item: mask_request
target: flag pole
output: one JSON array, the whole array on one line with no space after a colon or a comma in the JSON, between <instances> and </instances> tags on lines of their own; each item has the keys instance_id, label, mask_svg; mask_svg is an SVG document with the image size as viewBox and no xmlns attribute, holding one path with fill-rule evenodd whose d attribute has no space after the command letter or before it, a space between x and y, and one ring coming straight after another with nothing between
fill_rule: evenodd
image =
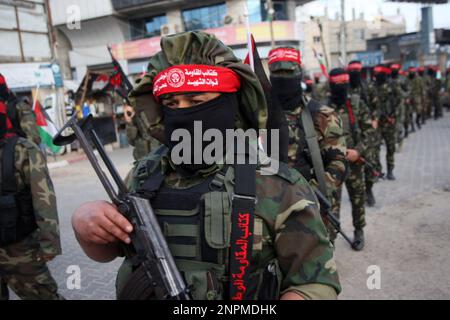
<instances>
[{"instance_id":1,"label":"flag pole","mask_svg":"<svg viewBox=\"0 0 450 320\"><path fill-rule=\"evenodd\" d=\"M250 18L249 13L248 6L247 2L244 2L244 14L246 23L247 37L247 44L249 55L249 64L253 72L254 70L255 72L254 60L253 47L252 40L252 36L250 22Z\"/></svg>"},{"instance_id":2,"label":"flag pole","mask_svg":"<svg viewBox=\"0 0 450 320\"><path fill-rule=\"evenodd\" d=\"M39 78L38 78L35 95L33 99L33 104L32 109L34 113L36 106L39 92L40 88L40 83Z\"/></svg>"}]
</instances>

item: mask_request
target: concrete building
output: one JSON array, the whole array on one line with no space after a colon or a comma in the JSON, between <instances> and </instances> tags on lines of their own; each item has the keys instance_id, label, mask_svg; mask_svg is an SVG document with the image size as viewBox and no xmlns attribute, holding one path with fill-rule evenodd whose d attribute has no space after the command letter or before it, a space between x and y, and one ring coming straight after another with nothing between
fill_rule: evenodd
<instances>
[{"instance_id":1,"label":"concrete building","mask_svg":"<svg viewBox=\"0 0 450 320\"><path fill-rule=\"evenodd\" d=\"M304 42L303 53L305 69L315 73L320 71L319 65L313 53L313 49L320 53L323 53L322 38L319 27L319 21L323 29L323 40L330 69L341 66L340 58L341 54L340 40L341 34L341 22L338 16L331 20L326 12L324 16L314 18L309 21L303 22L301 27L304 33ZM366 42L370 39L405 33L406 27L403 17L378 17L371 21L366 21L363 15L357 17L354 15L352 20L346 21L345 25L346 33L347 62L355 58L357 53L367 51L367 46Z\"/></svg>"},{"instance_id":2,"label":"concrete building","mask_svg":"<svg viewBox=\"0 0 450 320\"><path fill-rule=\"evenodd\" d=\"M267 56L270 46L270 32L265 0L200 0L194 1L178 0L50 0L54 25L57 31L58 49L60 60L64 62L63 70L65 78L81 81L88 65L107 69L111 59L106 47L111 45L114 55L129 75L139 75L146 67L148 58L160 50L160 36L185 31L202 29L214 34L225 43L233 47L241 58L246 55L247 33L245 27L245 4L248 8L252 30L259 45L261 56ZM300 30L295 22L295 7L311 0L274 0L275 19L274 24L274 34L278 44L298 46L302 36Z\"/></svg>"},{"instance_id":3,"label":"concrete building","mask_svg":"<svg viewBox=\"0 0 450 320\"><path fill-rule=\"evenodd\" d=\"M384 62L401 62L404 68L407 68L411 66L416 67L422 65L435 64L439 64L443 70L449 65L450 51L450 30L442 29L436 29L434 32L435 44L432 50L435 54L427 54L423 48L423 41L421 32L408 33L399 35L375 38L367 41L367 51L382 51L384 58Z\"/></svg>"}]
</instances>

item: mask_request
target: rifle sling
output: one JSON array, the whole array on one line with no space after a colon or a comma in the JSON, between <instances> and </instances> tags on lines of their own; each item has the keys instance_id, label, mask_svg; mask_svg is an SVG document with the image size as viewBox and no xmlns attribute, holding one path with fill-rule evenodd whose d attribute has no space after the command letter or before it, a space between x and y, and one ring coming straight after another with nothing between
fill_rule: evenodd
<instances>
[{"instance_id":1,"label":"rifle sling","mask_svg":"<svg viewBox=\"0 0 450 320\"><path fill-rule=\"evenodd\" d=\"M312 99L311 99L304 109L301 115L301 119L304 130L306 137L306 141L309 149L314 170L315 176L319 185L319 189L324 195L328 195L327 188L325 180L325 171L319 145L318 140L317 134L315 129L311 111L312 110L320 108L320 103Z\"/></svg>"},{"instance_id":2,"label":"rifle sling","mask_svg":"<svg viewBox=\"0 0 450 320\"><path fill-rule=\"evenodd\" d=\"M244 300L251 296L249 278L250 271L249 269L252 256L254 218L256 199L256 165L250 164L246 160L246 164L239 164L235 166L235 187L233 199L231 242L231 246L229 256L230 261L229 274L229 294L230 300Z\"/></svg>"}]
</instances>

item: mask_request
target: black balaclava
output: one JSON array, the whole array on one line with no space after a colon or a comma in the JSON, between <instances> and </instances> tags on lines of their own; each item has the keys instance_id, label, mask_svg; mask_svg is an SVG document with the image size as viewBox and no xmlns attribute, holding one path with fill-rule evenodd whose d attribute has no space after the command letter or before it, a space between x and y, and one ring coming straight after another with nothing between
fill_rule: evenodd
<instances>
[{"instance_id":1,"label":"black balaclava","mask_svg":"<svg viewBox=\"0 0 450 320\"><path fill-rule=\"evenodd\" d=\"M378 65L380 66L375 67L374 71L376 84L379 86L381 86L385 84L387 82L388 78L388 74L387 70L388 68L382 65Z\"/></svg>"},{"instance_id":2,"label":"black balaclava","mask_svg":"<svg viewBox=\"0 0 450 320\"><path fill-rule=\"evenodd\" d=\"M298 74L293 76L285 76L271 75L270 78L272 86L272 93L278 100L284 110L291 111L298 107L302 104L302 96L303 92L302 87L302 74Z\"/></svg>"},{"instance_id":3,"label":"black balaclava","mask_svg":"<svg viewBox=\"0 0 450 320\"><path fill-rule=\"evenodd\" d=\"M433 67L429 67L427 71L428 76L429 76L433 78L435 78L437 74L436 73L435 69Z\"/></svg>"},{"instance_id":4,"label":"black balaclava","mask_svg":"<svg viewBox=\"0 0 450 320\"><path fill-rule=\"evenodd\" d=\"M348 96L349 80L348 74L345 70L340 68L332 69L329 75L330 77L330 82L331 102L336 105L340 106L345 104L347 100ZM347 81L341 81L340 79L344 78L347 77Z\"/></svg>"},{"instance_id":5,"label":"black balaclava","mask_svg":"<svg viewBox=\"0 0 450 320\"><path fill-rule=\"evenodd\" d=\"M165 129L165 136L168 138L166 143L170 151L181 141L171 141L172 133L177 129L184 129L189 132L191 139L191 159L190 163L185 163L176 165L178 171L183 174L192 175L199 170L206 169L212 165L204 163L198 164L194 164L194 140L200 138L194 136L194 121L201 121L202 125L202 138L205 131L209 129L215 129L219 130L224 138L224 149L225 145L226 129L235 129L235 118L238 108L238 99L236 93L223 93L218 97L203 104L188 108L174 109L162 106L164 117L163 121ZM202 153L207 145L211 143L202 141Z\"/></svg>"},{"instance_id":6,"label":"black balaclava","mask_svg":"<svg viewBox=\"0 0 450 320\"><path fill-rule=\"evenodd\" d=\"M316 85L320 84L320 77L314 77L314 80Z\"/></svg>"},{"instance_id":7,"label":"black balaclava","mask_svg":"<svg viewBox=\"0 0 450 320\"><path fill-rule=\"evenodd\" d=\"M10 97L11 94L9 89L6 83L6 81L2 74L0 74L0 99L5 100L3 101L8 101Z\"/></svg>"},{"instance_id":8,"label":"black balaclava","mask_svg":"<svg viewBox=\"0 0 450 320\"><path fill-rule=\"evenodd\" d=\"M313 90L313 81L309 79L307 79L305 80L306 88L306 93L311 94Z\"/></svg>"},{"instance_id":9,"label":"black balaclava","mask_svg":"<svg viewBox=\"0 0 450 320\"><path fill-rule=\"evenodd\" d=\"M361 74L362 68L362 63L359 61L355 60L350 62L348 66L348 70L350 78L350 84L351 88L355 89L361 87L362 81L362 72Z\"/></svg>"},{"instance_id":10,"label":"black balaclava","mask_svg":"<svg viewBox=\"0 0 450 320\"><path fill-rule=\"evenodd\" d=\"M393 80L394 79L398 79L399 77L399 70L395 69L393 69L392 72L391 76Z\"/></svg>"},{"instance_id":11,"label":"black balaclava","mask_svg":"<svg viewBox=\"0 0 450 320\"><path fill-rule=\"evenodd\" d=\"M425 73L425 72L424 68L419 68L418 71L419 76L423 77Z\"/></svg>"},{"instance_id":12,"label":"black balaclava","mask_svg":"<svg viewBox=\"0 0 450 320\"><path fill-rule=\"evenodd\" d=\"M390 66L391 71L391 75L392 79L398 79L399 77L401 68L402 68L400 64L397 64L395 63Z\"/></svg>"}]
</instances>

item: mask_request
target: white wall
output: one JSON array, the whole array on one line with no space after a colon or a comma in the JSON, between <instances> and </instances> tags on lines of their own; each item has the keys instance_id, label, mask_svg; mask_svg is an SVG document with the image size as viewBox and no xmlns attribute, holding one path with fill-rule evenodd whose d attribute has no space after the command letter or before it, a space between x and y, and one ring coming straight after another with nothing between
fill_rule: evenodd
<instances>
[{"instance_id":1,"label":"white wall","mask_svg":"<svg viewBox=\"0 0 450 320\"><path fill-rule=\"evenodd\" d=\"M129 27L127 23L112 16L82 22L80 30L70 30L64 25L58 26L58 29L66 35L70 42L72 49L69 53L71 67L76 68L77 76L81 78L84 74L87 66L112 62L106 46L127 41L129 37Z\"/></svg>"},{"instance_id":2,"label":"white wall","mask_svg":"<svg viewBox=\"0 0 450 320\"><path fill-rule=\"evenodd\" d=\"M53 24L56 25L66 24L69 16L70 16L70 12L67 11L71 9L71 6L75 6L75 8L79 8L80 15L81 21L112 15L114 12L111 1L109 0L50 0L50 7L52 11Z\"/></svg>"}]
</instances>

